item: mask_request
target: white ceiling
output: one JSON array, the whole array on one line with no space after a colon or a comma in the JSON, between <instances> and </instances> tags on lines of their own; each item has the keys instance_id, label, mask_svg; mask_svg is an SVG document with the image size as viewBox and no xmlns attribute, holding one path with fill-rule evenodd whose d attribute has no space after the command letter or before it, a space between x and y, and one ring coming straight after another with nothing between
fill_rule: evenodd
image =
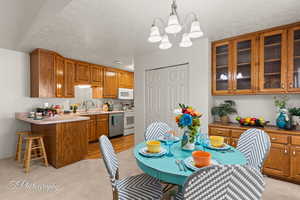
<instances>
[{"instance_id":1,"label":"white ceiling","mask_svg":"<svg viewBox=\"0 0 300 200\"><path fill-rule=\"evenodd\" d=\"M28 52L38 47L54 50L67 57L79 59L95 63L123 68L133 63L133 56L147 53L158 50L158 45L148 43L147 39L152 21L154 17L161 17L166 19L170 11L170 0L55 0L0 0L0 47ZM250 32L284 24L300 21L300 0L198 0L177 0L179 14L183 16L192 10L199 15L201 24L206 36L211 40L216 40L244 33ZM113 64L113 60L121 60L123 64Z\"/></svg>"}]
</instances>

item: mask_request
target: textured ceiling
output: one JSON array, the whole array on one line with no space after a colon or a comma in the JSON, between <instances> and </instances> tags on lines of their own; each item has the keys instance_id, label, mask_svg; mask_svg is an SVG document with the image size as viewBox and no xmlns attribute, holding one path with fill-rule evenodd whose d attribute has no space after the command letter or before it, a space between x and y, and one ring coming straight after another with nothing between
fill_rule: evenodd
<instances>
[{"instance_id":1,"label":"textured ceiling","mask_svg":"<svg viewBox=\"0 0 300 200\"><path fill-rule=\"evenodd\" d=\"M0 12L0 47L28 52L38 47L55 50L65 56L95 63L124 68L133 63L133 56L158 50L158 45L148 43L147 39L152 21L154 17L161 17L166 20L170 10L170 0L65 0L0 0L1 5ZM279 25L300 21L300 0L294 0L190 0L177 0L179 14L183 16L192 10L197 13L206 36L211 40L215 40ZM121 60L122 64L113 64L113 60Z\"/></svg>"}]
</instances>

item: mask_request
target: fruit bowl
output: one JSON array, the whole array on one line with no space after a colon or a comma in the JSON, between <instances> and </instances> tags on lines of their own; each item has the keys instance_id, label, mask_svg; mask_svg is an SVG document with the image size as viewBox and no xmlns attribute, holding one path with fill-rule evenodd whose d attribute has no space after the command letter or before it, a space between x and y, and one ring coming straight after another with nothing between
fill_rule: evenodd
<instances>
[{"instance_id":1,"label":"fruit bowl","mask_svg":"<svg viewBox=\"0 0 300 200\"><path fill-rule=\"evenodd\" d=\"M252 117L254 118L248 117L244 118L240 117L236 117L236 121L238 121L240 125L245 126L263 127L269 123L269 121L265 121L265 119L261 117L262 118L256 118Z\"/></svg>"}]
</instances>

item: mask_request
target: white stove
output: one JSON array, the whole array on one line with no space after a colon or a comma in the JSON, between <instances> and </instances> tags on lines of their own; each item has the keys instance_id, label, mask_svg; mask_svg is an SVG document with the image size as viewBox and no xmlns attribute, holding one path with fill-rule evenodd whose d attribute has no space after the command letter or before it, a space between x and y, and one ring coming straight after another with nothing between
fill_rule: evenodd
<instances>
[{"instance_id":1,"label":"white stove","mask_svg":"<svg viewBox=\"0 0 300 200\"><path fill-rule=\"evenodd\" d=\"M127 135L134 134L135 127L134 112L133 110L126 110L128 111L124 111L124 135Z\"/></svg>"}]
</instances>

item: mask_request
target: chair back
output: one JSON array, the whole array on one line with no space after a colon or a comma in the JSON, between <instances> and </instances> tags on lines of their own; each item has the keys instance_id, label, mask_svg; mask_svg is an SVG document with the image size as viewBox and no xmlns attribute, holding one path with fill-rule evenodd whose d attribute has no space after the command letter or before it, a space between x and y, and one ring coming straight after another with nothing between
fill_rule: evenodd
<instances>
[{"instance_id":1,"label":"chair back","mask_svg":"<svg viewBox=\"0 0 300 200\"><path fill-rule=\"evenodd\" d=\"M256 169L252 167L247 165L243 166L239 165L214 165L199 170L191 175L187 180L184 185L183 190L183 199L186 200L260 200L262 196L264 190L265 184L262 174Z\"/></svg>"},{"instance_id":2,"label":"chair back","mask_svg":"<svg viewBox=\"0 0 300 200\"><path fill-rule=\"evenodd\" d=\"M145 139L146 141L151 140L156 140L161 136L163 136L166 132L171 130L171 129L166 123L162 122L152 122L147 128L145 134Z\"/></svg>"},{"instance_id":3,"label":"chair back","mask_svg":"<svg viewBox=\"0 0 300 200\"><path fill-rule=\"evenodd\" d=\"M247 160L248 165L250 165L257 168L257 169L261 170L263 166L263 164L267 157L270 150L271 144L270 139L267 133L262 130L253 128L255 129L249 129L243 133L240 137L238 141L237 149L243 153Z\"/></svg>"},{"instance_id":4,"label":"chair back","mask_svg":"<svg viewBox=\"0 0 300 200\"><path fill-rule=\"evenodd\" d=\"M107 137L103 135L99 138L100 150L102 154L104 163L111 180L112 186L115 187L116 180L120 179L119 178L118 171L119 164L118 163L117 157L115 153L114 149L110 141Z\"/></svg>"}]
</instances>

